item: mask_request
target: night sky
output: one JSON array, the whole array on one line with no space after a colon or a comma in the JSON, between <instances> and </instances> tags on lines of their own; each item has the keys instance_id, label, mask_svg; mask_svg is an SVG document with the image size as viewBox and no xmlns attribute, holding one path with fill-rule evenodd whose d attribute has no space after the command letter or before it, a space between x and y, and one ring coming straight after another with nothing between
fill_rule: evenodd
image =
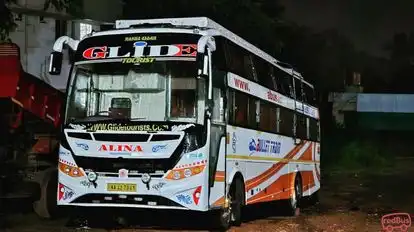
<instances>
[{"instance_id":1,"label":"night sky","mask_svg":"<svg viewBox=\"0 0 414 232\"><path fill-rule=\"evenodd\" d=\"M414 0L396 0L392 1L378 0L279 0L285 7L285 15L288 20L296 22L302 25L309 26L317 30L332 28L336 28L343 34L349 37L354 43L357 49L364 50L374 55L378 55L382 56L386 55L382 48L383 44L387 41L391 40L394 33L414 31Z\"/></svg>"}]
</instances>

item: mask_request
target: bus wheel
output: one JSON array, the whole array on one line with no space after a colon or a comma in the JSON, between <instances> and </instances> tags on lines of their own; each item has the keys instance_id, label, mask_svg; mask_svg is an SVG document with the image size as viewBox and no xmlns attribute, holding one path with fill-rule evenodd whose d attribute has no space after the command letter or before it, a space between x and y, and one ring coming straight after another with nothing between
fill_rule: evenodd
<instances>
[{"instance_id":1,"label":"bus wheel","mask_svg":"<svg viewBox=\"0 0 414 232\"><path fill-rule=\"evenodd\" d=\"M236 179L235 183L234 183L232 189L231 187L232 200L231 204L232 204L231 220L233 225L236 226L240 226L242 221L241 218L242 207L244 203L244 188L243 183L240 179Z\"/></svg>"},{"instance_id":2,"label":"bus wheel","mask_svg":"<svg viewBox=\"0 0 414 232\"><path fill-rule=\"evenodd\" d=\"M298 216L299 214L299 207L302 197L303 193L302 184L302 180L300 175L296 175L294 183L293 193L288 203L288 212L289 216Z\"/></svg>"},{"instance_id":3,"label":"bus wheel","mask_svg":"<svg viewBox=\"0 0 414 232\"><path fill-rule=\"evenodd\" d=\"M235 226L241 226L241 210L244 200L244 196L243 183L240 179L236 179L231 186L227 197L227 201L226 206L218 212L218 215L215 215L216 221L218 220L219 230L223 231L227 230L232 224Z\"/></svg>"},{"instance_id":4,"label":"bus wheel","mask_svg":"<svg viewBox=\"0 0 414 232\"><path fill-rule=\"evenodd\" d=\"M320 203L319 198L319 190L317 190L317 191L313 193L310 197L310 204L314 206L314 205L318 205Z\"/></svg>"}]
</instances>

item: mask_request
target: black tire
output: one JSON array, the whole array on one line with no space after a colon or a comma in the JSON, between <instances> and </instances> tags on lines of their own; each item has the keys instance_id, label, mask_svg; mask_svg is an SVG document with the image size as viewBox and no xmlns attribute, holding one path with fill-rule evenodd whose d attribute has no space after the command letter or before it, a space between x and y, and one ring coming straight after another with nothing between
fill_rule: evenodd
<instances>
[{"instance_id":1,"label":"black tire","mask_svg":"<svg viewBox=\"0 0 414 232\"><path fill-rule=\"evenodd\" d=\"M319 198L319 190L315 192L309 197L309 201L312 206L317 205L320 203Z\"/></svg>"},{"instance_id":2,"label":"black tire","mask_svg":"<svg viewBox=\"0 0 414 232\"><path fill-rule=\"evenodd\" d=\"M232 196L232 210L231 219L232 225L236 226L240 226L242 222L242 207L244 204L245 197L244 196L244 188L243 183L240 179L236 179L232 189L231 188Z\"/></svg>"},{"instance_id":3,"label":"black tire","mask_svg":"<svg viewBox=\"0 0 414 232\"><path fill-rule=\"evenodd\" d=\"M236 226L240 226L242 222L241 216L242 208L244 201L244 188L242 180L238 178L239 179L235 179L230 188L229 193L229 207L221 209L213 215L214 217L215 225L217 225L217 229L221 231L227 231L232 225Z\"/></svg>"},{"instance_id":4,"label":"black tire","mask_svg":"<svg viewBox=\"0 0 414 232\"><path fill-rule=\"evenodd\" d=\"M298 216L299 212L300 204L302 199L303 193L303 187L301 175L297 174L294 181L294 187L292 196L287 203L287 212L288 216Z\"/></svg>"}]
</instances>

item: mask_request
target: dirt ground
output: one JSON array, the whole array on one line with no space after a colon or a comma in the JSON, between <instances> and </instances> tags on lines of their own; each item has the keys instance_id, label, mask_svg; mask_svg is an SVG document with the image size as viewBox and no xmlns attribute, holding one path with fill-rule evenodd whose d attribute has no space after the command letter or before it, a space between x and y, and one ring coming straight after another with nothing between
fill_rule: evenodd
<instances>
[{"instance_id":1,"label":"dirt ground","mask_svg":"<svg viewBox=\"0 0 414 232\"><path fill-rule=\"evenodd\" d=\"M300 217L292 218L287 218L277 214L277 206L273 205L248 207L244 213L244 222L241 227L234 227L229 231L254 232L260 231L291 232L326 232L345 232L352 231L361 232L365 231L372 232L382 231L381 224L381 217L386 214L396 212L405 212L414 215L414 159L399 160L395 168L380 170L347 171L323 173L322 180L322 188L320 192L320 204L302 209ZM178 213L169 213L161 215L148 213L139 216L137 222L127 228L115 229L93 229L87 230L92 232L109 231L197 231L208 231L208 224L203 216L193 215L186 215ZM83 231L78 229L70 228L67 219L61 219L52 221L40 220L32 213L9 215L9 228L3 231L29 232L40 231L44 232L67 231ZM413 226L407 230L414 232ZM185 222L177 225L176 221Z\"/></svg>"}]
</instances>

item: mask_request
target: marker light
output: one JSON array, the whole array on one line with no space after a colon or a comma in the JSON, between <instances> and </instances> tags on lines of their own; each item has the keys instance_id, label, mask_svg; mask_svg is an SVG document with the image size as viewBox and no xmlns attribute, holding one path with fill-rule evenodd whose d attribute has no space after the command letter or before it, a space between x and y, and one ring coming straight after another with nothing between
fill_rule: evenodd
<instances>
[{"instance_id":1,"label":"marker light","mask_svg":"<svg viewBox=\"0 0 414 232\"><path fill-rule=\"evenodd\" d=\"M98 176L95 172L89 172L87 176L88 180L91 182L95 182L97 180Z\"/></svg>"},{"instance_id":2,"label":"marker light","mask_svg":"<svg viewBox=\"0 0 414 232\"><path fill-rule=\"evenodd\" d=\"M206 165L205 164L201 165L178 169L174 169L169 171L166 177L168 179L173 180L177 180L187 178L198 174L202 172L204 169Z\"/></svg>"},{"instance_id":3,"label":"marker light","mask_svg":"<svg viewBox=\"0 0 414 232\"><path fill-rule=\"evenodd\" d=\"M61 162L59 162L59 170L64 173L72 177L80 177L84 176L83 171L82 172L81 168L72 166L67 164L65 164Z\"/></svg>"}]
</instances>

